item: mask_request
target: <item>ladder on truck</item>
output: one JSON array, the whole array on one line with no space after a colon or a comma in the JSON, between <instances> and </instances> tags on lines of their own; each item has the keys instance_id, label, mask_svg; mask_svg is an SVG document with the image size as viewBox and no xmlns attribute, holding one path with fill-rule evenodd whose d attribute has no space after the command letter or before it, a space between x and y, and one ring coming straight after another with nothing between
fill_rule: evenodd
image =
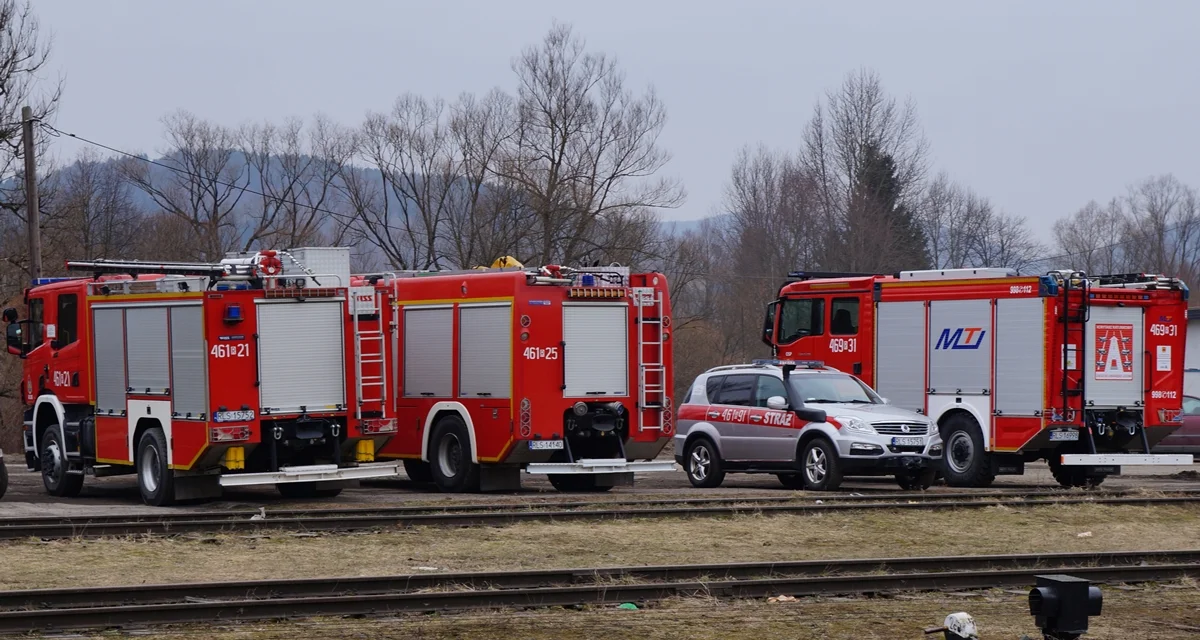
<instances>
[{"instance_id":1,"label":"ladder on truck","mask_svg":"<svg viewBox=\"0 0 1200 640\"><path fill-rule=\"evenodd\" d=\"M372 287L369 294L351 290L350 310L353 324L356 397L356 419L362 420L362 407L366 402L379 402L383 417L387 417L387 406L386 399L387 381L385 355L386 351L385 334L382 321L380 293ZM375 329L365 329L360 322L360 316L373 316L377 318ZM377 367L378 374L367 375L365 371L368 366ZM378 348L368 349L368 345Z\"/></svg>"},{"instance_id":2,"label":"ladder on truck","mask_svg":"<svg viewBox=\"0 0 1200 640\"><path fill-rule=\"evenodd\" d=\"M664 357L664 318L661 292L651 288L633 288L636 313L639 366L638 390L639 396L638 407L641 414L639 431L660 430L664 428L668 399L666 385L666 365ZM647 413L652 414L651 420L646 418Z\"/></svg>"}]
</instances>

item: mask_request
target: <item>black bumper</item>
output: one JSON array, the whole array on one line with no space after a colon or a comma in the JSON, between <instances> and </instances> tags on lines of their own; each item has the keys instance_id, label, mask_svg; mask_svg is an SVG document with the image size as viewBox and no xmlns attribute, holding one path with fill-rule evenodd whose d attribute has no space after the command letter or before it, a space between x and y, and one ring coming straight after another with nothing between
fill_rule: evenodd
<instances>
[{"instance_id":1,"label":"black bumper","mask_svg":"<svg viewBox=\"0 0 1200 640\"><path fill-rule=\"evenodd\" d=\"M920 471L926 469L942 470L943 464L941 458L931 458L914 455L901 455L876 458L845 458L841 460L843 473L847 475L888 475L905 471Z\"/></svg>"}]
</instances>

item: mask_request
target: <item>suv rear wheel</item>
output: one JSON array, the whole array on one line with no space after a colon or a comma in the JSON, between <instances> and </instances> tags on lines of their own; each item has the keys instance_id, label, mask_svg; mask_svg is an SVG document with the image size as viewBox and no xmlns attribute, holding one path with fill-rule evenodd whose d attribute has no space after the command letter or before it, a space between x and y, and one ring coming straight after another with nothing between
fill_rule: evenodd
<instances>
[{"instance_id":1,"label":"suv rear wheel","mask_svg":"<svg viewBox=\"0 0 1200 640\"><path fill-rule=\"evenodd\" d=\"M699 488L713 488L719 486L723 481L725 475L719 455L715 446L709 438L701 437L692 441L686 448L684 459L686 473L692 485Z\"/></svg>"}]
</instances>

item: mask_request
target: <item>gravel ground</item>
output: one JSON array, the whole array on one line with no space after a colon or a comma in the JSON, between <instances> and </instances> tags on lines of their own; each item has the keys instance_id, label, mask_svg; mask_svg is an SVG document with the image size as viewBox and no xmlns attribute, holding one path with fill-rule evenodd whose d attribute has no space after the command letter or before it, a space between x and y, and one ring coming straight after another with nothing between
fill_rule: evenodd
<instances>
[{"instance_id":1,"label":"gravel ground","mask_svg":"<svg viewBox=\"0 0 1200 640\"><path fill-rule=\"evenodd\" d=\"M429 503L433 504L463 502L518 503L547 500L605 500L638 498L779 496L795 493L783 488L773 475L730 474L721 488L713 489L694 489L681 470L670 473L645 474L631 487L619 487L604 495L559 494L542 477L525 475L521 492L490 494L441 494L431 487L406 480L378 481L347 489L339 497L314 503L284 500L272 487L227 490L222 499L175 509L282 508L297 506L364 507ZM0 503L0 517L131 513L157 511L141 504L134 475L99 479L88 476L81 495L75 498L54 498L45 493L39 474L27 471L10 458L10 488ZM1200 490L1200 474L1192 467L1126 467L1123 475L1107 478L1104 489ZM1025 476L999 476L992 489L1057 489L1045 463L1027 464ZM840 492L872 493L901 491L891 478L848 478ZM959 492L964 490L935 485L932 492Z\"/></svg>"}]
</instances>

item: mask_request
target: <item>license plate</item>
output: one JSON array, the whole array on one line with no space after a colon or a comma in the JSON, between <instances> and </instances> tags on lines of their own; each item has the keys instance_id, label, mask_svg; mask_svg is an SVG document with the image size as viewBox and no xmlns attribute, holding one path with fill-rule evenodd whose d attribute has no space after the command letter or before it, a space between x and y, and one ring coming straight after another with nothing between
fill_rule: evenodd
<instances>
[{"instance_id":1,"label":"license plate","mask_svg":"<svg viewBox=\"0 0 1200 640\"><path fill-rule=\"evenodd\" d=\"M562 440L535 440L533 441L529 441L529 450L563 450L564 445Z\"/></svg>"},{"instance_id":2,"label":"license plate","mask_svg":"<svg viewBox=\"0 0 1200 640\"><path fill-rule=\"evenodd\" d=\"M213 414L213 422L239 422L250 421L254 419L254 410L241 410L239 411L220 411Z\"/></svg>"},{"instance_id":3,"label":"license plate","mask_svg":"<svg viewBox=\"0 0 1200 640\"><path fill-rule=\"evenodd\" d=\"M892 437L892 446L920 446L924 445L924 438L918 437Z\"/></svg>"},{"instance_id":4,"label":"license plate","mask_svg":"<svg viewBox=\"0 0 1200 640\"><path fill-rule=\"evenodd\" d=\"M1050 432L1049 437L1049 441L1079 441L1079 432L1075 430L1055 430Z\"/></svg>"}]
</instances>

